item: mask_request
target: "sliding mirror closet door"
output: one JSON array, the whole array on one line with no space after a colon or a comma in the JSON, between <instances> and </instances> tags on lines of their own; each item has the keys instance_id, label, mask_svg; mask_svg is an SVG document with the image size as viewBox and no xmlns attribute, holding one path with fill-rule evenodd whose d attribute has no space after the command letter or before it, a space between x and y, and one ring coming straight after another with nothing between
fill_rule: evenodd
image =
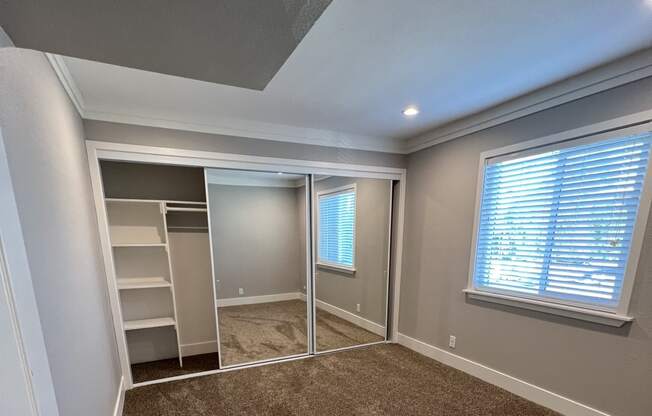
<instances>
[{"instance_id":1,"label":"sliding mirror closet door","mask_svg":"<svg viewBox=\"0 0 652 416\"><path fill-rule=\"evenodd\" d=\"M206 174L218 321L221 365L225 367L308 353L308 309L305 292L307 282L306 239L306 176L271 172L260 172L214 169L207 169Z\"/></svg>"},{"instance_id":2,"label":"sliding mirror closet door","mask_svg":"<svg viewBox=\"0 0 652 416\"><path fill-rule=\"evenodd\" d=\"M313 203L315 215L315 316L316 351L321 352L384 341L386 336L389 255L392 194L392 180L328 176L324 177L316 176L314 183Z\"/></svg>"},{"instance_id":3,"label":"sliding mirror closet door","mask_svg":"<svg viewBox=\"0 0 652 416\"><path fill-rule=\"evenodd\" d=\"M120 302L120 311L113 312L122 316L122 326L119 330L127 347L132 380L137 383L219 368L216 324L215 320L207 211L203 169L160 165L101 161L102 179L115 275L115 284Z\"/></svg>"}]
</instances>

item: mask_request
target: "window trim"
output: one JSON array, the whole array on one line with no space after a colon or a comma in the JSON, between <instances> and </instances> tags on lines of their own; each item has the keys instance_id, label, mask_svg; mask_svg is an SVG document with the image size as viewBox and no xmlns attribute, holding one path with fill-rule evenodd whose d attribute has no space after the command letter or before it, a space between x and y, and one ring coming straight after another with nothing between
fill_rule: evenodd
<instances>
[{"instance_id":1,"label":"window trim","mask_svg":"<svg viewBox=\"0 0 652 416\"><path fill-rule=\"evenodd\" d=\"M357 196L357 186L356 182L351 184L345 185L316 192L316 214L317 221L315 221L316 225L316 246L317 244L316 256L317 260L316 265L321 268L325 268L352 274L356 272L356 248L357 226L357 213L358 209ZM321 259L319 252L319 244L321 228L320 205L320 198L323 196L349 192L353 191L356 204L355 206L353 238L352 245L352 266L345 265L327 261Z\"/></svg>"},{"instance_id":2,"label":"window trim","mask_svg":"<svg viewBox=\"0 0 652 416\"><path fill-rule=\"evenodd\" d=\"M589 306L570 301L545 299L536 296L518 295L513 292L481 289L474 286L474 279L481 204L484 185L484 170L490 161L495 163L496 159L516 158L533 153L538 149L544 152L567 147L571 147L648 132L652 134L652 122L648 120L634 126L611 125L606 128L605 123L601 123L483 152L480 156L477 181L472 240L467 286L463 291L469 298L553 314L618 327L635 319L628 315L633 288L652 202L652 157L649 158L641 193L639 207L634 225L629 256L623 277L623 285L619 302L615 308L602 308L598 306Z\"/></svg>"}]
</instances>

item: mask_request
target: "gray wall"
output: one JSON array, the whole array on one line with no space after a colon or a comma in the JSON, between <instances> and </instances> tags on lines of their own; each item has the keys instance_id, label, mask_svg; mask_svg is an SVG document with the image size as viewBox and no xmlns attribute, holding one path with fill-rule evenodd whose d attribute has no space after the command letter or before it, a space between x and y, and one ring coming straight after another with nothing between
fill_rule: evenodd
<instances>
[{"instance_id":1,"label":"gray wall","mask_svg":"<svg viewBox=\"0 0 652 416\"><path fill-rule=\"evenodd\" d=\"M0 52L0 122L2 128L29 262L60 414L65 416L108 415L113 412L121 375L111 321L99 244L98 230L91 190L82 123L45 56L40 52L4 47Z\"/></svg>"},{"instance_id":2,"label":"gray wall","mask_svg":"<svg viewBox=\"0 0 652 416\"><path fill-rule=\"evenodd\" d=\"M295 188L217 185L209 183L209 203L215 272L218 299L239 297L238 288L244 288L244 297L294 292L299 292L303 286L301 279L302 266L300 259L299 226Z\"/></svg>"},{"instance_id":3,"label":"gray wall","mask_svg":"<svg viewBox=\"0 0 652 416\"><path fill-rule=\"evenodd\" d=\"M406 155L348 149L266 140L185 131L89 120L84 120L84 128L87 139L92 140L175 148L230 153L235 153L258 156L301 159L332 162L399 167L406 167Z\"/></svg>"},{"instance_id":4,"label":"gray wall","mask_svg":"<svg viewBox=\"0 0 652 416\"><path fill-rule=\"evenodd\" d=\"M631 325L615 328L480 302L466 300L461 290L466 287L469 265L478 163L481 152L639 111L652 109L652 79L648 78L420 151L409 156L405 225L404 256L400 309L399 332L447 350L449 333L457 336L457 347L454 353L614 415L648 416L652 408L652 270L652 222L645 239L630 311L636 319Z\"/></svg>"},{"instance_id":5,"label":"gray wall","mask_svg":"<svg viewBox=\"0 0 652 416\"><path fill-rule=\"evenodd\" d=\"M332 177L315 183L315 204L317 204L317 192L356 183L356 214L355 273L351 274L339 272L317 266L316 271L316 299L327 303L379 324L385 325L386 313L386 300L387 282L386 277L389 223L390 189L391 181L379 179ZM316 237L315 253L318 253L318 237ZM358 302L361 306L361 313L355 310Z\"/></svg>"},{"instance_id":6,"label":"gray wall","mask_svg":"<svg viewBox=\"0 0 652 416\"><path fill-rule=\"evenodd\" d=\"M178 166L108 161L101 161L101 172L105 197L116 198L154 199L167 200L192 201L205 201L204 169L200 168Z\"/></svg>"}]
</instances>

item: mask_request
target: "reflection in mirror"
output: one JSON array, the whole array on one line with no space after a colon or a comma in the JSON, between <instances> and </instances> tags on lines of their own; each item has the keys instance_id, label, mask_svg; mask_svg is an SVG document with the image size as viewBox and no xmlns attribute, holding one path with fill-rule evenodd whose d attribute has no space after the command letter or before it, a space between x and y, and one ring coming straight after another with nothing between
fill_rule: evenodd
<instances>
[{"instance_id":1,"label":"reflection in mirror","mask_svg":"<svg viewBox=\"0 0 652 416\"><path fill-rule=\"evenodd\" d=\"M388 259L391 205L391 180L342 177L315 177L314 188L316 263L315 267L316 351L324 351L383 341L386 336L387 296L388 286Z\"/></svg>"},{"instance_id":2,"label":"reflection in mirror","mask_svg":"<svg viewBox=\"0 0 652 416\"><path fill-rule=\"evenodd\" d=\"M308 353L307 335L306 276L305 202L307 197L304 176L272 172L259 172L216 169L207 169L209 216L213 255L221 365L228 366Z\"/></svg>"}]
</instances>

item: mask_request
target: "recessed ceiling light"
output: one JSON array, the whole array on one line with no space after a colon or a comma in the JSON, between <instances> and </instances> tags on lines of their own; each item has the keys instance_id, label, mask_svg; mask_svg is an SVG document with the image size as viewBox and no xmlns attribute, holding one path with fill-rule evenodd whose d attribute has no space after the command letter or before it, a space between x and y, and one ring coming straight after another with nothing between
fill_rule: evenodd
<instances>
[{"instance_id":1,"label":"recessed ceiling light","mask_svg":"<svg viewBox=\"0 0 652 416\"><path fill-rule=\"evenodd\" d=\"M278 175L283 175L283 172L277 172Z\"/></svg>"},{"instance_id":2,"label":"recessed ceiling light","mask_svg":"<svg viewBox=\"0 0 652 416\"><path fill-rule=\"evenodd\" d=\"M419 110L417 107L413 106L408 106L402 111L403 115L410 117L417 116L415 115L419 114Z\"/></svg>"}]
</instances>

